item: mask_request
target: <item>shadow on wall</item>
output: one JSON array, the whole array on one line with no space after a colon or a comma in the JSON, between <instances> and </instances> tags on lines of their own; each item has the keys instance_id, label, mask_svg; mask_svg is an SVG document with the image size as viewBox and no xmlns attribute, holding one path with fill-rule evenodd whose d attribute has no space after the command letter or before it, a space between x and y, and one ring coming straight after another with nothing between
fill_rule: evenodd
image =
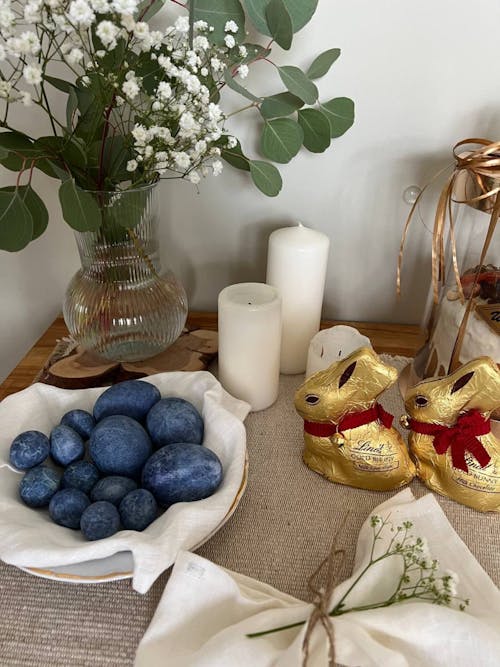
<instances>
[{"instance_id":1,"label":"shadow on wall","mask_svg":"<svg viewBox=\"0 0 500 667\"><path fill-rule=\"evenodd\" d=\"M290 220L283 219L272 221L264 219L244 225L240 231L238 247L230 261L225 258L218 261L212 261L199 265L196 269L196 274L192 270L193 282L189 285L184 285L188 293L195 293L200 286L199 281L208 282L213 288L216 295L225 287L232 284L246 282L265 282L266 275L268 240L271 233L276 230L291 225ZM213 303L206 303L199 307L208 310L214 310Z\"/></svg>"}]
</instances>

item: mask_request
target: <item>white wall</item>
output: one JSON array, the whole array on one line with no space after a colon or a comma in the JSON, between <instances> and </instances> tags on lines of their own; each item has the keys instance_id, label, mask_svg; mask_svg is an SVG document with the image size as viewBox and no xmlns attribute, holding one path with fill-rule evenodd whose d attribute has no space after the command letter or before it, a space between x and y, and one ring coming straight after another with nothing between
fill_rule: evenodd
<instances>
[{"instance_id":1,"label":"white wall","mask_svg":"<svg viewBox=\"0 0 500 667\"><path fill-rule=\"evenodd\" d=\"M297 35L292 52L275 55L276 62L306 67L318 52L334 46L342 47L342 57L320 84L321 98L347 95L356 101L357 118L354 127L321 156L304 153L282 169L285 185L279 197L270 200L256 190L245 175L227 168L222 176L201 183L198 194L192 186L176 181L161 184L163 220L162 239L165 257L186 286L192 309L215 310L218 291L229 283L265 279L266 245L270 231L298 220L329 235L332 243L323 314L327 318L419 323L428 291L430 235L416 219L406 254L403 298L398 303L395 294L395 271L401 231L409 209L401 195L410 184L422 185L440 168L451 161L451 147L462 138L480 136L500 138L499 93L496 79L498 48L490 26L500 25L500 4L495 0L398 0L321 0L312 22ZM60 310L62 294L71 274L78 266L70 231L63 225L57 205L56 182L41 176L38 189L50 205L51 219L48 233L19 254L0 253L0 378L7 374ZM258 117L245 111L230 126L251 154L257 142ZM248 86L260 94L280 91L280 82L273 68L261 65L248 79ZM422 204L422 216L429 222L436 199L432 192ZM12 182L13 173L0 173L2 184Z\"/></svg>"}]
</instances>

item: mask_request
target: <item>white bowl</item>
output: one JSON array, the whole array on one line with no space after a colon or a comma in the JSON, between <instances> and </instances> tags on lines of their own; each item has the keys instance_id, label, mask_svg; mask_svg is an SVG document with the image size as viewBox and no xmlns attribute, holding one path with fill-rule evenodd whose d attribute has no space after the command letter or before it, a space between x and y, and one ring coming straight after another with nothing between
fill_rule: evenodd
<instances>
[{"instance_id":1,"label":"white bowl","mask_svg":"<svg viewBox=\"0 0 500 667\"><path fill-rule=\"evenodd\" d=\"M19 499L18 488L21 474L9 465L9 450L12 440L22 431L36 429L48 435L67 411L77 408L91 411L96 399L106 388L66 390L38 383L0 402L0 559L40 576L80 582L93 582L132 577L135 590L145 593L160 573L172 565L179 550L191 550L199 546L215 533L234 511L243 493L246 482L246 435L243 421L249 410L248 404L231 397L209 371L161 373L143 379L158 387L163 396L176 396L190 401L203 415L205 426L204 445L215 452L221 460L224 472L222 484L212 496L200 501L174 504L142 532L123 530L108 538L92 542L86 541L81 532L58 526L51 521L47 510L30 509Z\"/></svg>"}]
</instances>

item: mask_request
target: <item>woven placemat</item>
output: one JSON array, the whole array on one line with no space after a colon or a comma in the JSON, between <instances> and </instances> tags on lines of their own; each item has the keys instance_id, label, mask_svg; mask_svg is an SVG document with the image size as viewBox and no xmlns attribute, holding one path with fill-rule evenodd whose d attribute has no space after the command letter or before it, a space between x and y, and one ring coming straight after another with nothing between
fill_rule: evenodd
<instances>
[{"instance_id":1,"label":"woven placemat","mask_svg":"<svg viewBox=\"0 0 500 667\"><path fill-rule=\"evenodd\" d=\"M198 553L220 565L264 581L283 591L305 600L310 599L306 581L326 554L346 512L349 511L349 519L339 538L338 547L346 549L347 557L342 567L341 580L351 573L358 533L365 518L380 503L396 492L370 492L330 483L306 467L301 460L303 423L293 408L293 396L303 376L281 376L279 400L270 409L249 415L246 421L250 467L247 491L233 517ZM146 595L142 596L132 590L129 581L100 584L72 584L42 580L0 562L0 666L62 667L112 665L132 665L136 648L150 621L168 578L168 572L161 576ZM437 497L452 525L496 584L500 583L500 532L498 528L498 516L482 514L445 498ZM381 398L383 406L397 417L403 412L403 406L398 389L394 387ZM418 497L429 491L417 480L411 483L412 492ZM408 359L385 357L401 370Z\"/></svg>"}]
</instances>

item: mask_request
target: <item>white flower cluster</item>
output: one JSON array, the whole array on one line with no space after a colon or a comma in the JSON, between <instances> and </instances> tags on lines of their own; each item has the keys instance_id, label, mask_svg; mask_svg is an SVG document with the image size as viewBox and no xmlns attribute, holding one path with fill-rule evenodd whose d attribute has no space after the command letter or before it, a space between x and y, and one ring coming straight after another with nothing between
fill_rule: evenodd
<instances>
[{"instance_id":1,"label":"white flower cluster","mask_svg":"<svg viewBox=\"0 0 500 667\"><path fill-rule=\"evenodd\" d=\"M235 147L236 139L224 135L224 113L214 100L228 62L240 78L248 76L247 49L242 45L237 46L239 27L233 20L226 23L224 45L216 46L210 42L209 36L213 29L204 21L194 22L194 37L191 42L188 17L183 15L164 31L151 29L140 13L139 0L28 0L20 12L14 0L0 0L0 62L9 60L11 73L0 72L0 97L8 102L19 101L26 105L34 102L43 107L40 87L49 59L55 57L64 61L71 70L70 80L77 79L78 85L89 87L98 79L107 90L114 90L113 111L121 120L121 130L134 154L126 165L133 181L144 181L169 172L184 175L193 183L198 183L201 177L209 173L217 175L222 171L221 146ZM120 67L111 68L105 56L116 49L120 45Z\"/></svg>"}]
</instances>

